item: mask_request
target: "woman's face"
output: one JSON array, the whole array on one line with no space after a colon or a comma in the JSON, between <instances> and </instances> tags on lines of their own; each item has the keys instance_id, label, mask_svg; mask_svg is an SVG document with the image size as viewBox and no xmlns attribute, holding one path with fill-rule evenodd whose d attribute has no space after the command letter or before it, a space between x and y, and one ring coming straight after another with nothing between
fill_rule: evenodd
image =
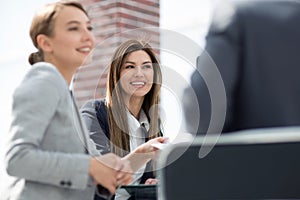
<instances>
[{"instance_id":1,"label":"woman's face","mask_svg":"<svg viewBox=\"0 0 300 200\"><path fill-rule=\"evenodd\" d=\"M52 63L58 67L78 67L83 64L94 47L94 37L91 32L92 30L91 23L89 19L84 12L79 9L75 7L69 6L65 6L59 13L56 19L54 27L54 33L52 37L50 37L51 50L49 56Z\"/></svg>"},{"instance_id":2,"label":"woman's face","mask_svg":"<svg viewBox=\"0 0 300 200\"><path fill-rule=\"evenodd\" d=\"M121 68L120 75L120 83L123 90L127 98L131 98L133 97L138 98L142 98L143 99L146 94L150 91L153 83L154 71L151 59L149 55L144 51L142 50L138 50L128 54Z\"/></svg>"}]
</instances>

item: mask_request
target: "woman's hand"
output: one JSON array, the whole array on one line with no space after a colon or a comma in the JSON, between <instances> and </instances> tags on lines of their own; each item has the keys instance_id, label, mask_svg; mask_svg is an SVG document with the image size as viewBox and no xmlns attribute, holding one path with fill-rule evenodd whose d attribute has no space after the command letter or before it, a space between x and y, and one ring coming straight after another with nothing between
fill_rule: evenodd
<instances>
[{"instance_id":1,"label":"woman's hand","mask_svg":"<svg viewBox=\"0 0 300 200\"><path fill-rule=\"evenodd\" d=\"M148 178L145 182L146 185L149 185L158 184L158 179L150 178Z\"/></svg>"},{"instance_id":2,"label":"woman's hand","mask_svg":"<svg viewBox=\"0 0 300 200\"><path fill-rule=\"evenodd\" d=\"M93 178L96 184L99 184L108 189L111 194L114 194L116 189L118 185L125 185L129 184L132 180L132 169L131 169L129 161L125 160L123 160L119 157L112 153L109 153L102 156L96 157L91 157L90 160L90 166L89 173Z\"/></svg>"},{"instance_id":3,"label":"woman's hand","mask_svg":"<svg viewBox=\"0 0 300 200\"><path fill-rule=\"evenodd\" d=\"M159 149L153 146L152 145L152 144L159 143L163 143L168 139L163 137L162 137L159 137L152 139L141 145L137 147L134 151L134 153L143 154L144 154L143 156L147 157L149 159L153 159L157 154Z\"/></svg>"},{"instance_id":4,"label":"woman's hand","mask_svg":"<svg viewBox=\"0 0 300 200\"><path fill-rule=\"evenodd\" d=\"M152 145L152 144L157 143L162 143L168 140L166 139L168 138L159 137L152 139L145 143L139 146L133 151L127 155L123 158L122 159L130 161L131 169L135 172L139 169L146 163L155 157L159 151L158 152L159 149L153 146Z\"/></svg>"},{"instance_id":5,"label":"woman's hand","mask_svg":"<svg viewBox=\"0 0 300 200\"><path fill-rule=\"evenodd\" d=\"M130 162L128 160L124 160L120 159L121 162L123 163L122 168L120 168L117 172L117 182L118 186L121 185L127 185L132 182L133 178L132 175L133 172L131 168Z\"/></svg>"}]
</instances>

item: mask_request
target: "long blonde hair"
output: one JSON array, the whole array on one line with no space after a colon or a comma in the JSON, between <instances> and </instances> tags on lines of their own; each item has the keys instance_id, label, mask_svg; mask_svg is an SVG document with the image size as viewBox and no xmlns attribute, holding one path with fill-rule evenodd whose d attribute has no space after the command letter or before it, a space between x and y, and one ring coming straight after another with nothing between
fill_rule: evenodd
<instances>
[{"instance_id":1,"label":"long blonde hair","mask_svg":"<svg viewBox=\"0 0 300 200\"><path fill-rule=\"evenodd\" d=\"M75 7L79 9L85 13L88 17L88 14L84 8L79 2L75 1L62 0L57 2L49 4L48 4L41 9L34 17L31 24L30 31L30 36L32 41L34 45L38 50L37 52L31 53L28 60L31 65L38 62L44 61L44 55L37 42L37 36L41 34L43 34L47 36L53 36L54 29L54 25L57 17L62 8L66 6L70 6Z\"/></svg>"},{"instance_id":2,"label":"long blonde hair","mask_svg":"<svg viewBox=\"0 0 300 200\"><path fill-rule=\"evenodd\" d=\"M154 73L154 77L153 84L151 89L145 96L142 106L142 108L147 116L150 123L149 138L160 136L160 119L159 114L160 92L162 80L162 76L161 69L159 62L155 55L154 51L150 45L147 42L138 40L131 39L123 43L117 48L112 57L111 61L109 65L108 73L106 101L109 123L111 147L112 151L113 152L120 156L123 156L129 153L130 149L129 134L128 119L127 121L126 106L124 100L122 97L122 89L119 84L121 68L126 59L127 55L135 51L142 50L146 52L150 57L153 65Z\"/></svg>"}]
</instances>

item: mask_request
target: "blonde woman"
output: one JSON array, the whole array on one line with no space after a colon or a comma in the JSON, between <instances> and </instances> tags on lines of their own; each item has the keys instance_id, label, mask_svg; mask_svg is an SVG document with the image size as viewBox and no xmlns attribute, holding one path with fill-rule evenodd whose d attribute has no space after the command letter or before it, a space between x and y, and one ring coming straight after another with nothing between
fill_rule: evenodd
<instances>
[{"instance_id":1,"label":"blonde woman","mask_svg":"<svg viewBox=\"0 0 300 200\"><path fill-rule=\"evenodd\" d=\"M12 118L6 155L6 170L13 180L5 193L0 198L12 200L30 200L37 199L74 200L93 199L96 184L101 185L113 193L119 184L128 184L132 179L129 162L113 154L100 156L93 143L89 142L89 136L85 131L76 105L69 90L69 85L76 70L86 59L94 47L94 39L90 20L82 5L75 1L61 1L47 5L36 14L31 24L30 35L34 45L39 51L31 54L29 60L33 66L28 72L21 83L16 89L13 97Z\"/></svg>"}]
</instances>

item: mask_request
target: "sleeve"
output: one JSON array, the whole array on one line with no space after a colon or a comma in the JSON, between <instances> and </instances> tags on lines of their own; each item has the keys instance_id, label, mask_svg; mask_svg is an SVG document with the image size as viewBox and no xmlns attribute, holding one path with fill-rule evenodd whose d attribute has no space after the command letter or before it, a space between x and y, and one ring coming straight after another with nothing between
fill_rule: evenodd
<instances>
[{"instance_id":1,"label":"sleeve","mask_svg":"<svg viewBox=\"0 0 300 200\"><path fill-rule=\"evenodd\" d=\"M217 132L224 131L229 127L232 120L233 108L237 83L239 77L241 50L241 28L240 23L241 17L233 4L226 3L226 13L221 5L217 7L213 16L211 25L207 34L205 50L201 53L197 59L197 68L191 76L191 87L186 89L183 99L186 118L186 122L192 127L198 126L197 132L201 134ZM196 105L191 102L190 96L195 94L197 101Z\"/></svg>"},{"instance_id":2,"label":"sleeve","mask_svg":"<svg viewBox=\"0 0 300 200\"><path fill-rule=\"evenodd\" d=\"M8 174L20 178L45 184L55 185L59 187L66 187L76 189L83 189L87 187L89 180L89 155L82 153L69 153L45 150L41 146L46 136L45 134L52 121L58 104L61 98L61 94L62 88L58 88L58 84L54 81L50 81L47 77L38 78L30 77L21 84L15 91L13 96L12 121L10 128L10 137L5 157L6 161L6 167Z\"/></svg>"},{"instance_id":3,"label":"sleeve","mask_svg":"<svg viewBox=\"0 0 300 200\"><path fill-rule=\"evenodd\" d=\"M110 142L108 137L109 133L105 133L105 130L101 128L100 123L97 118L97 114L95 107L95 102L96 101L92 100L87 102L82 106L80 110L83 121L89 133L90 137L96 145L96 147L100 152L102 155L110 152ZM104 113L98 113L100 115L104 115Z\"/></svg>"}]
</instances>

